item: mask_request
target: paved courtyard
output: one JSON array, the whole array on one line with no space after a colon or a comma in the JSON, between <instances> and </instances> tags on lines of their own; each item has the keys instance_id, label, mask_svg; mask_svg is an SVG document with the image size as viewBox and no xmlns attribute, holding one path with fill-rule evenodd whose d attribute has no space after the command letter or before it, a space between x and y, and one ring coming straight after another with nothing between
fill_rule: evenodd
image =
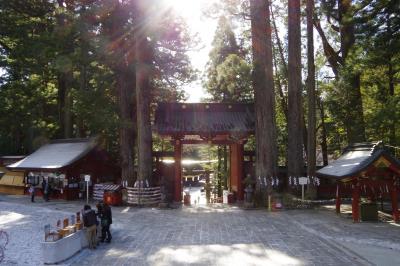
<instances>
[{"instance_id":1,"label":"paved courtyard","mask_svg":"<svg viewBox=\"0 0 400 266\"><path fill-rule=\"evenodd\" d=\"M355 224L349 219L337 216L330 210L286 211L270 213L264 210L245 210L235 207L225 207L221 205L212 207L202 206L167 210L125 207L113 207L114 223L112 227L113 239L112 244L102 244L94 251L86 249L64 263L64 265L229 265L400 265L400 260L397 258L400 250L400 227L387 223L361 223ZM0 203L0 221L3 214L24 212L25 217L30 217L35 223L44 223L37 220L43 210L56 212L61 209L66 213L75 211L82 204L61 202L39 203L33 208L17 202L11 203ZM18 258L7 258L10 265L18 264ZM13 230L11 225L5 223L7 230ZM23 265L29 265L29 261L24 261ZM8 255L16 256L10 250Z\"/></svg>"}]
</instances>

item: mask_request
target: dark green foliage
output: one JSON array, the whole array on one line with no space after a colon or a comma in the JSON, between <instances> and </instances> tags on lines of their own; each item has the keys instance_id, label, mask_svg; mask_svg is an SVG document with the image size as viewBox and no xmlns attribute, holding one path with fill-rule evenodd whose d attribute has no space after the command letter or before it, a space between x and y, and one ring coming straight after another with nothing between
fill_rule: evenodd
<instances>
[{"instance_id":1,"label":"dark green foliage","mask_svg":"<svg viewBox=\"0 0 400 266\"><path fill-rule=\"evenodd\" d=\"M247 102L253 99L253 92L251 82L251 66L245 59L245 54L242 48L237 43L231 24L228 19L222 16L219 19L217 28L215 33L211 51L209 57L210 59L207 67L206 78L204 85L211 96L211 101L220 102Z\"/></svg>"},{"instance_id":2,"label":"dark green foliage","mask_svg":"<svg viewBox=\"0 0 400 266\"><path fill-rule=\"evenodd\" d=\"M0 154L26 154L32 152L42 140L64 137L66 128L71 131L71 137L86 137L96 135L101 135L107 148L115 155L119 157L119 128L121 124L118 96L118 88L122 78L134 93L135 66L133 49L134 33L134 1L103 0L99 1L62 1L30 0L28 1L0 1ZM182 20L170 11L158 13L150 32L154 53L152 101L167 100L178 100L184 98L181 86L193 79L194 75L186 52L192 41ZM66 125L66 116L70 121L70 125ZM135 125L133 120L130 124Z\"/></svg>"}]
</instances>

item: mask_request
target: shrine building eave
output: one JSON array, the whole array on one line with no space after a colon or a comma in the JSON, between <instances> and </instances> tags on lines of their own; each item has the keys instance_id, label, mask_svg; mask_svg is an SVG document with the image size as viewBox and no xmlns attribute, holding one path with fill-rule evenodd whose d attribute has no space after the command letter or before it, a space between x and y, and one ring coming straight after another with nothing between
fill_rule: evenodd
<instances>
[{"instance_id":1,"label":"shrine building eave","mask_svg":"<svg viewBox=\"0 0 400 266\"><path fill-rule=\"evenodd\" d=\"M317 176L334 179L338 181L346 182L354 178L362 177L367 178L370 173L376 173L376 170L383 171L388 171L396 176L400 176L400 162L392 156L380 142L376 142L374 143L364 143L354 144L347 147L339 158L328 165L320 169L316 172Z\"/></svg>"}]
</instances>

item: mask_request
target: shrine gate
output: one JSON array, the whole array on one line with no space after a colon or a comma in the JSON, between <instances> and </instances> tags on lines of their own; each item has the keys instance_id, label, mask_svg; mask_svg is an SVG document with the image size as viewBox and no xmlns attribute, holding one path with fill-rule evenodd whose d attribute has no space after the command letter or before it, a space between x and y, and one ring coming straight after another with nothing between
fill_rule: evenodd
<instances>
[{"instance_id":1,"label":"shrine gate","mask_svg":"<svg viewBox=\"0 0 400 266\"><path fill-rule=\"evenodd\" d=\"M223 103L159 103L155 115L155 120L153 130L155 132L163 138L170 140L174 147L174 201L178 202L182 201L182 145L187 144L205 144L226 145L230 145L230 190L235 192L238 200L243 200L244 196L244 190L242 182L244 173L243 164L244 145L250 135L254 134L255 126L255 117L253 104Z\"/></svg>"}]
</instances>

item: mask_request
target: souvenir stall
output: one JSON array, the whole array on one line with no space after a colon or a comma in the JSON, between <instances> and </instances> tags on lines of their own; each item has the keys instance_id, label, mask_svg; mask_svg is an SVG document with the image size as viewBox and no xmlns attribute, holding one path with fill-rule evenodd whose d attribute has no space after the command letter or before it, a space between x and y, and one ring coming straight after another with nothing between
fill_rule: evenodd
<instances>
[{"instance_id":1,"label":"souvenir stall","mask_svg":"<svg viewBox=\"0 0 400 266\"><path fill-rule=\"evenodd\" d=\"M376 142L374 143L361 143L348 146L337 160L317 171L317 176L333 180L336 184L336 212L340 214L340 210L342 191L351 187L352 193L352 217L355 222L362 220L369 220L372 216L372 219L377 220L377 214L376 199L391 200L393 221L398 222L399 220L398 199L400 171L400 162L393 157L385 148L382 142ZM365 199L365 205L360 199Z\"/></svg>"},{"instance_id":2,"label":"souvenir stall","mask_svg":"<svg viewBox=\"0 0 400 266\"><path fill-rule=\"evenodd\" d=\"M23 195L25 190L25 186L24 179L25 171L11 171L5 167L16 162L24 158L26 156L0 156L0 193L8 194L13 195Z\"/></svg>"},{"instance_id":3,"label":"souvenir stall","mask_svg":"<svg viewBox=\"0 0 400 266\"><path fill-rule=\"evenodd\" d=\"M86 194L86 185L84 177L90 175L89 190L91 191L93 184L103 182L115 182L119 175L119 168L113 164L106 152L99 147L95 138L88 139L71 139L55 140L43 146L22 160L7 166L8 169L15 171L26 171L25 182L28 185L33 184L36 188L37 194L41 194L43 181L48 182L50 198L60 198L70 200L84 198Z\"/></svg>"}]
</instances>

